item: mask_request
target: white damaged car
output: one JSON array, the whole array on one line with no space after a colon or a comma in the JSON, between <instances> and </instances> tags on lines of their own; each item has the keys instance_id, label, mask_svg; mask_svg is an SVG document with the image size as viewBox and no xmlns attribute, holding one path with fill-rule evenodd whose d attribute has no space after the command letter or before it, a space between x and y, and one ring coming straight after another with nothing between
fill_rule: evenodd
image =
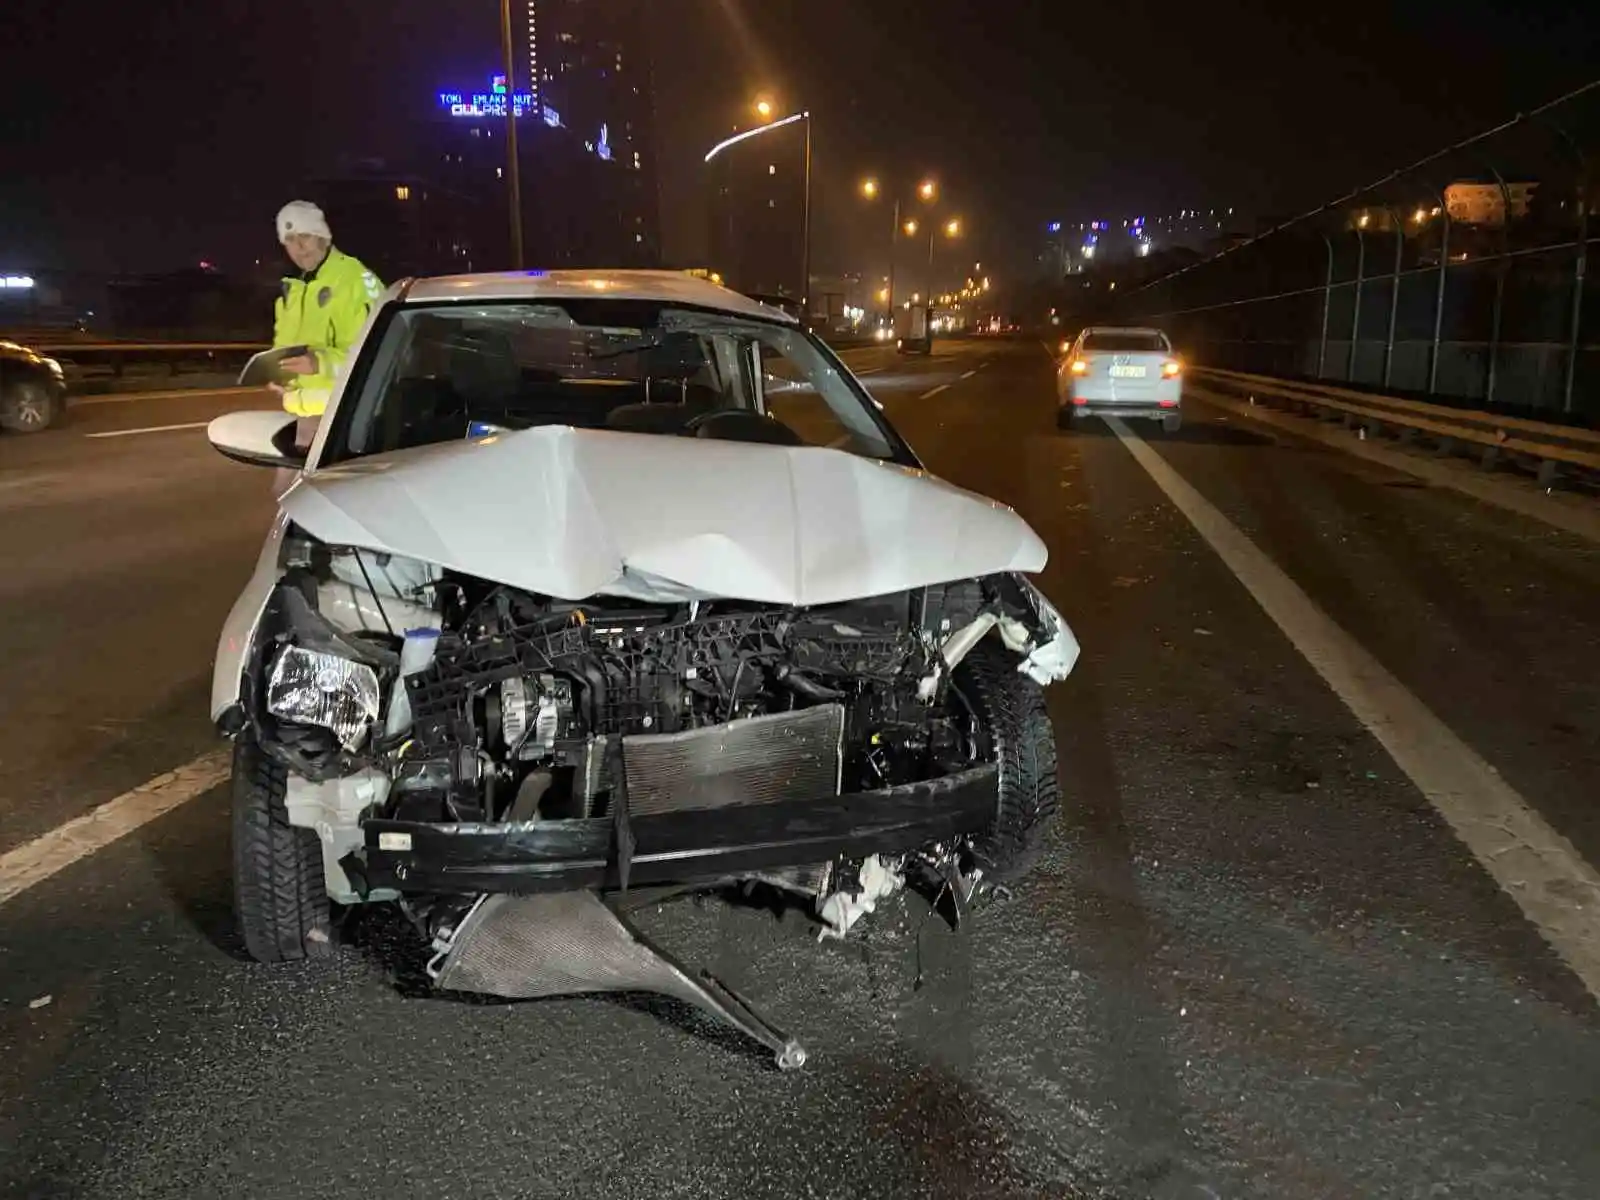
<instances>
[{"instance_id":1,"label":"white damaged car","mask_svg":"<svg viewBox=\"0 0 1600 1200\"><path fill-rule=\"evenodd\" d=\"M687 275L664 272L534 272L400 282L377 305L308 454L297 455L288 414L244 411L216 419L208 437L223 455L257 465L301 468L218 643L210 714L234 745L232 800L236 913L249 954L264 962L300 959L331 947L335 906L397 902L433 949L429 972L441 988L522 997L601 990L658 990L707 1007L770 1047L785 1068L804 1061L804 1049L711 976L689 972L645 941L624 917L632 899L757 882L811 907L821 935L839 936L899 887L924 882L958 914L973 894L1018 880L1033 864L1058 803L1055 746L1042 689L1072 671L1079 647L1062 617L1026 577L1046 565L1044 543L1012 509L932 478L839 358L786 314Z\"/></svg>"}]
</instances>

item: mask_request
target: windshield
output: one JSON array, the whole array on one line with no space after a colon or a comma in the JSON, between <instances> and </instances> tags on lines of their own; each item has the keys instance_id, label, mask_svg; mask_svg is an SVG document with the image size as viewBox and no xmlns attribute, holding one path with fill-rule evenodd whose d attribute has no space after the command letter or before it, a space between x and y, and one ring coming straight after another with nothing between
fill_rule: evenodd
<instances>
[{"instance_id":1,"label":"windshield","mask_svg":"<svg viewBox=\"0 0 1600 1200\"><path fill-rule=\"evenodd\" d=\"M401 307L386 323L333 417L325 463L547 424L668 436L693 436L834 448L877 459L901 459L904 448L876 413L870 399L822 346L798 328L649 302L586 299L549 302Z\"/></svg>"},{"instance_id":2,"label":"windshield","mask_svg":"<svg viewBox=\"0 0 1600 1200\"><path fill-rule=\"evenodd\" d=\"M1169 353L1171 347L1162 333L1151 331L1118 330L1093 332L1087 335L1083 350L1114 353L1143 352Z\"/></svg>"}]
</instances>

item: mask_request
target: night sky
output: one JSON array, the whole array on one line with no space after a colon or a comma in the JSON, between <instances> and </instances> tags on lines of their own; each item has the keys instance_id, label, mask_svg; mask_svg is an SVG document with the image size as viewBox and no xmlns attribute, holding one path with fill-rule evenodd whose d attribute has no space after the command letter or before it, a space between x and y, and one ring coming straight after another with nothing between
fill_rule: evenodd
<instances>
[{"instance_id":1,"label":"night sky","mask_svg":"<svg viewBox=\"0 0 1600 1200\"><path fill-rule=\"evenodd\" d=\"M872 265L863 255L885 235L853 190L862 174L938 174L951 212L967 219L973 256L1008 262L1026 253L1044 221L1227 206L1261 214L1303 206L1572 87L1600 71L1600 24L1591 4L1442 3L1278 5L1259 0L1073 6L1043 0L652 0L665 245L672 265L698 265L706 254L699 166L706 147L731 130L756 91L816 113L819 271ZM0 60L0 269L158 270L209 258L225 266L276 252L270 218L300 180L349 156L382 156L399 165L441 87L474 85L495 67L499 10L494 0L389 0L385 4L295 0L155 0L119 7L100 0L58 0L14 17ZM358 230L340 230L340 240L359 254Z\"/></svg>"}]
</instances>

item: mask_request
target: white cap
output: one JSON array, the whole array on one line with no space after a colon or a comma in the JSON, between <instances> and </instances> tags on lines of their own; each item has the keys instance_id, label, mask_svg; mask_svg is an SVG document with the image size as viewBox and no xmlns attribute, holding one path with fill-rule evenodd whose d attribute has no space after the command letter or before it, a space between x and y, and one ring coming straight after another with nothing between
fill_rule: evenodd
<instances>
[{"instance_id":1,"label":"white cap","mask_svg":"<svg viewBox=\"0 0 1600 1200\"><path fill-rule=\"evenodd\" d=\"M332 242L331 230L321 209L311 202L296 200L285 205L277 214L276 225L280 243L285 243L291 234L309 234Z\"/></svg>"}]
</instances>

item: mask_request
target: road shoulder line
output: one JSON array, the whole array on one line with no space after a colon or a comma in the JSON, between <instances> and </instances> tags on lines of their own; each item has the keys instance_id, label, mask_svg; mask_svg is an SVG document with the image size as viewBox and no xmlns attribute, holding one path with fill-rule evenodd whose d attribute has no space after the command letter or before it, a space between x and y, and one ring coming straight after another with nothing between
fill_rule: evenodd
<instances>
[{"instance_id":1,"label":"road shoulder line","mask_svg":"<svg viewBox=\"0 0 1600 1200\"><path fill-rule=\"evenodd\" d=\"M1483 759L1333 620L1289 576L1147 444L1117 418L1106 422L1131 455L1227 566L1289 640L1388 753L1595 997L1600 999L1600 873Z\"/></svg>"},{"instance_id":2,"label":"road shoulder line","mask_svg":"<svg viewBox=\"0 0 1600 1200\"><path fill-rule=\"evenodd\" d=\"M0 856L0 907L16 896L225 781L230 773L231 752L223 748L134 788Z\"/></svg>"}]
</instances>

